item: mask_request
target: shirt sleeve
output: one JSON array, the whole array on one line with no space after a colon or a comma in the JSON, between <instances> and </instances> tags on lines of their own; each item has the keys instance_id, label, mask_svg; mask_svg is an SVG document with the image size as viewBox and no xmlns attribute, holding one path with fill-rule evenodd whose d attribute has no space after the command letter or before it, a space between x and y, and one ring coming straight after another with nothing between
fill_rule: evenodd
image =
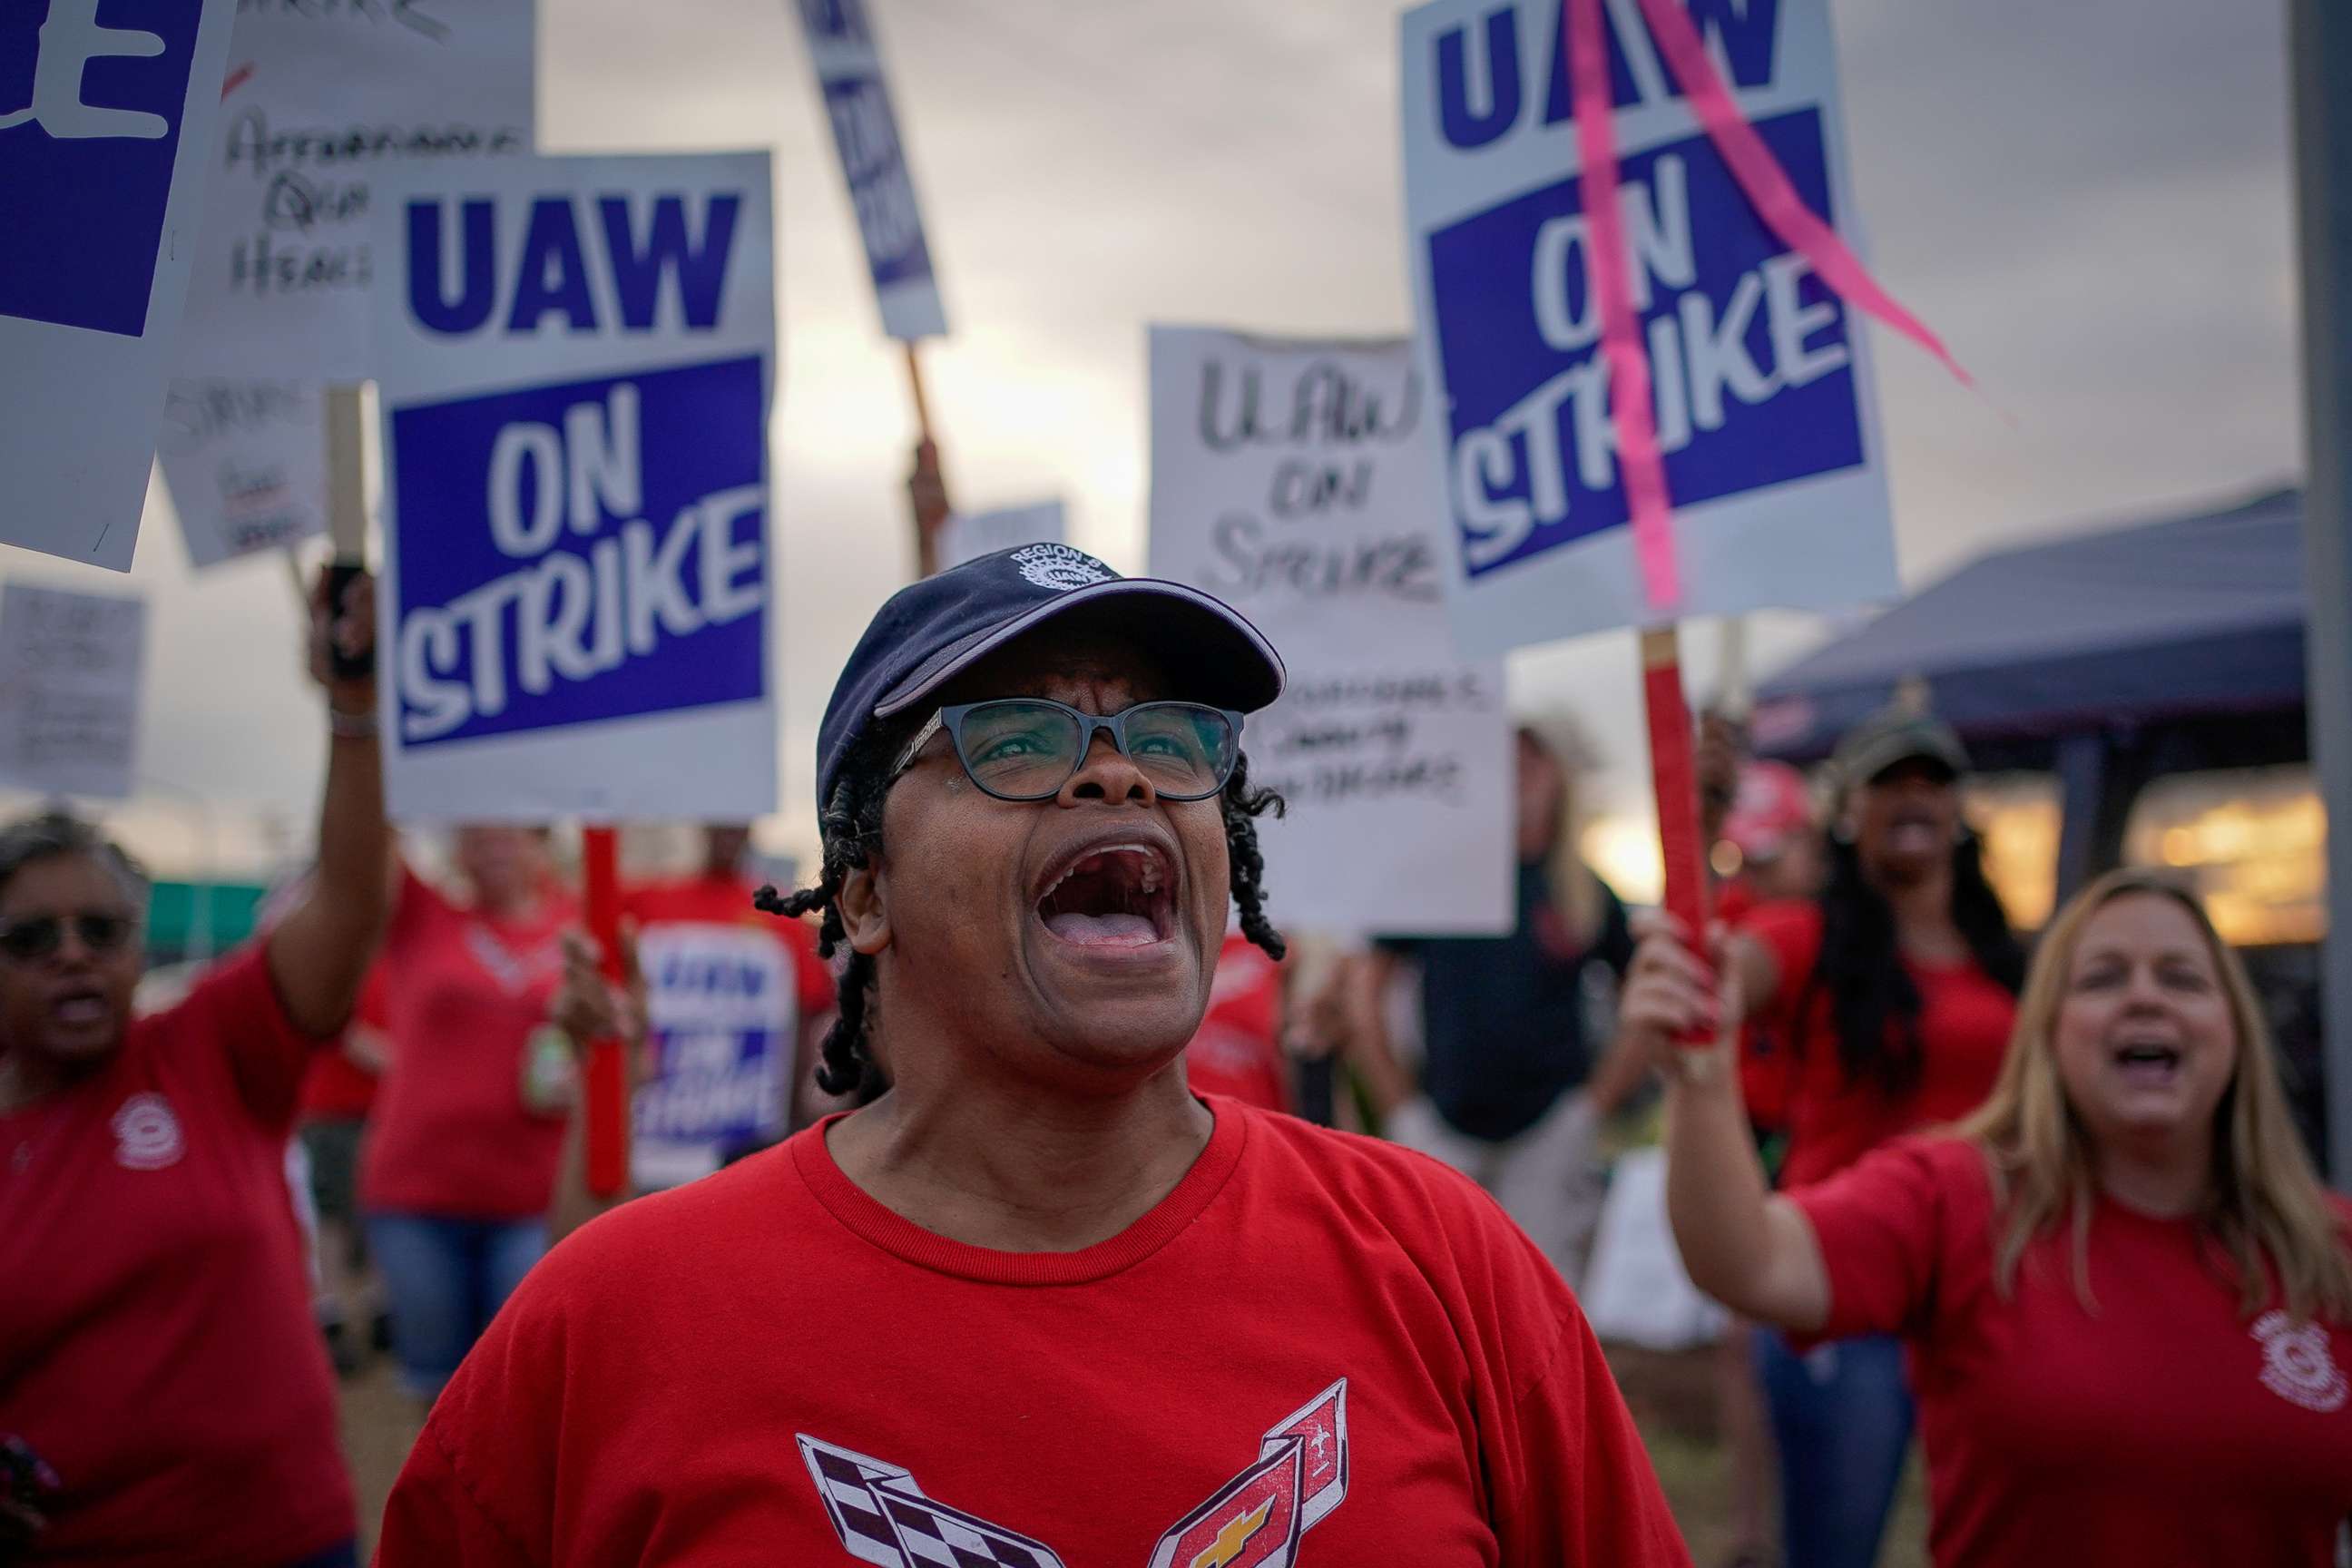
<instances>
[{"instance_id":1,"label":"shirt sleeve","mask_svg":"<svg viewBox=\"0 0 2352 1568\"><path fill-rule=\"evenodd\" d=\"M1890 1142L1837 1175L1794 1194L1791 1199L1811 1225L1830 1280L1830 1310L1819 1339L1917 1331L1930 1315L1948 1209L1948 1188L1969 1163L1982 1161L1975 1148L1956 1139L1913 1138Z\"/></svg>"},{"instance_id":2,"label":"shirt sleeve","mask_svg":"<svg viewBox=\"0 0 2352 1568\"><path fill-rule=\"evenodd\" d=\"M256 940L215 966L158 1023L166 1037L197 1040L226 1061L241 1103L266 1129L290 1134L312 1051L339 1037L314 1037L305 1033L290 1019L268 971L264 942Z\"/></svg>"},{"instance_id":3,"label":"shirt sleeve","mask_svg":"<svg viewBox=\"0 0 2352 1568\"><path fill-rule=\"evenodd\" d=\"M1511 1568L1687 1568L1691 1559L1626 1406L1589 1324L1570 1302L1551 1362L1511 1409L1507 1435L1489 1455L1500 1562Z\"/></svg>"}]
</instances>

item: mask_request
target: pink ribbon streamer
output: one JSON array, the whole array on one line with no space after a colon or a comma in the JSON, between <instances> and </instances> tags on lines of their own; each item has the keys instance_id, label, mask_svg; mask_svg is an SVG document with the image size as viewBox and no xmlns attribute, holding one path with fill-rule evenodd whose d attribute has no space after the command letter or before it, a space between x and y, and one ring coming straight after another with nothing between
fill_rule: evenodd
<instances>
[{"instance_id":1,"label":"pink ribbon streamer","mask_svg":"<svg viewBox=\"0 0 2352 1568\"><path fill-rule=\"evenodd\" d=\"M1680 0L1641 0L1642 10L1659 48L1700 122L1751 203L1774 234L1805 258L1816 274L1839 296L1926 350L1965 386L1976 385L1937 335L1886 292L1832 228L1804 205L1777 159L1738 110ZM1580 117L1585 101L1580 79L1577 106Z\"/></svg>"},{"instance_id":2,"label":"pink ribbon streamer","mask_svg":"<svg viewBox=\"0 0 2352 1568\"><path fill-rule=\"evenodd\" d=\"M1589 229L1591 274L1601 321L1601 347L1608 371L1608 397L1634 544L1647 597L1659 612L1669 613L1681 598L1671 521L1672 506L1655 428L1649 363L1633 305L1628 247L1618 194L1620 181L1601 0L1567 0L1565 20L1577 141L1581 163L1583 204Z\"/></svg>"},{"instance_id":3,"label":"pink ribbon streamer","mask_svg":"<svg viewBox=\"0 0 2352 1568\"><path fill-rule=\"evenodd\" d=\"M1609 403L1636 553L1647 597L1661 615L1672 614L1681 598L1672 526L1672 504L1656 436L1649 363L1634 309L1623 222L1601 0L1565 0L1564 19L1593 285L1601 320L1601 349L1609 373ZM1805 206L1776 157L1741 113L1679 0L1639 0L1658 48L1706 132L1767 226L1806 261L1835 294L1925 349L1964 385L1976 385L1938 337L1885 290L1830 226Z\"/></svg>"}]
</instances>

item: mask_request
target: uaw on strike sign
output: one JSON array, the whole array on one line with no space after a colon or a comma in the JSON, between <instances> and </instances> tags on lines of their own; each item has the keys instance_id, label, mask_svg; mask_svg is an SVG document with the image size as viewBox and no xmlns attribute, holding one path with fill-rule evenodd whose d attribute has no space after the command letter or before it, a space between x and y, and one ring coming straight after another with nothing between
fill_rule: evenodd
<instances>
[{"instance_id":1,"label":"uaw on strike sign","mask_svg":"<svg viewBox=\"0 0 2352 1568\"><path fill-rule=\"evenodd\" d=\"M1433 437L1453 534L1454 624L1467 655L1665 617L1644 594L1619 469L1559 0L1438 0L1402 17L1402 114L1410 253L1424 371L1443 395ZM1601 8L1633 302L1651 365L1656 434L1673 500L1683 615L1836 606L1893 593L1897 588L1867 344L1846 307L1749 202L1653 33L1645 3ZM1825 0L1665 0L1687 15L1710 62L1806 209L1836 229L1852 215Z\"/></svg>"},{"instance_id":2,"label":"uaw on strike sign","mask_svg":"<svg viewBox=\"0 0 2352 1568\"><path fill-rule=\"evenodd\" d=\"M659 921L646 924L639 939L638 960L645 980L656 1070L635 1096L631 1169L640 1188L676 1186L712 1173L730 1151L781 1133L785 1128L794 1065L797 1001L791 957L772 930L746 924Z\"/></svg>"},{"instance_id":3,"label":"uaw on strike sign","mask_svg":"<svg viewBox=\"0 0 2352 1568\"><path fill-rule=\"evenodd\" d=\"M411 166L376 183L377 326L385 463L386 554L379 591L387 784L392 810L404 818L542 820L554 816L733 819L772 810L776 793L766 436L773 344L770 163L765 153L691 156L509 159L454 170Z\"/></svg>"}]
</instances>

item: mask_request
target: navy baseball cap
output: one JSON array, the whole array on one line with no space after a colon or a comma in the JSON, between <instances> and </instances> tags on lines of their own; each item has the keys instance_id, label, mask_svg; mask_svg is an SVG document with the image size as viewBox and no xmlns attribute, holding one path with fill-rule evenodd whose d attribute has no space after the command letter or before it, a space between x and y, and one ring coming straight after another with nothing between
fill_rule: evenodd
<instances>
[{"instance_id":1,"label":"navy baseball cap","mask_svg":"<svg viewBox=\"0 0 2352 1568\"><path fill-rule=\"evenodd\" d=\"M1261 633L1235 610L1206 593L1167 580L1122 577L1098 560L1066 544L1036 542L984 555L901 589L881 607L853 650L836 683L818 733L819 811L830 801L845 761L873 723L914 708L988 654L1049 623L1081 616L1148 651L1183 683L1181 697L1247 713L1269 705L1282 694L1286 674L1279 656Z\"/></svg>"}]
</instances>

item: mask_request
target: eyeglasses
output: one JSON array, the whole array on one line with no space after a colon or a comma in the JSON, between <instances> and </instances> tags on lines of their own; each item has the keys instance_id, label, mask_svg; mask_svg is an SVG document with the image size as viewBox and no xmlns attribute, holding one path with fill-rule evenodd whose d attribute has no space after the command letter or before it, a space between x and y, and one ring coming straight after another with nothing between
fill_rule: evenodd
<instances>
[{"instance_id":1,"label":"eyeglasses","mask_svg":"<svg viewBox=\"0 0 2352 1568\"><path fill-rule=\"evenodd\" d=\"M1180 701L1147 701L1105 718L1043 699L1008 699L942 707L910 741L891 770L893 779L907 770L934 732L946 729L965 773L985 794L1014 803L1046 799L1057 794L1080 769L1097 731L1108 731L1117 748L1149 779L1159 796L1174 801L1202 800L1221 792L1235 767L1244 720L1239 712Z\"/></svg>"},{"instance_id":2,"label":"eyeglasses","mask_svg":"<svg viewBox=\"0 0 2352 1568\"><path fill-rule=\"evenodd\" d=\"M49 957L60 949L68 924L83 947L94 954L110 954L127 944L137 922L130 917L118 914L87 911L68 916L41 915L0 924L0 954L20 962Z\"/></svg>"}]
</instances>

